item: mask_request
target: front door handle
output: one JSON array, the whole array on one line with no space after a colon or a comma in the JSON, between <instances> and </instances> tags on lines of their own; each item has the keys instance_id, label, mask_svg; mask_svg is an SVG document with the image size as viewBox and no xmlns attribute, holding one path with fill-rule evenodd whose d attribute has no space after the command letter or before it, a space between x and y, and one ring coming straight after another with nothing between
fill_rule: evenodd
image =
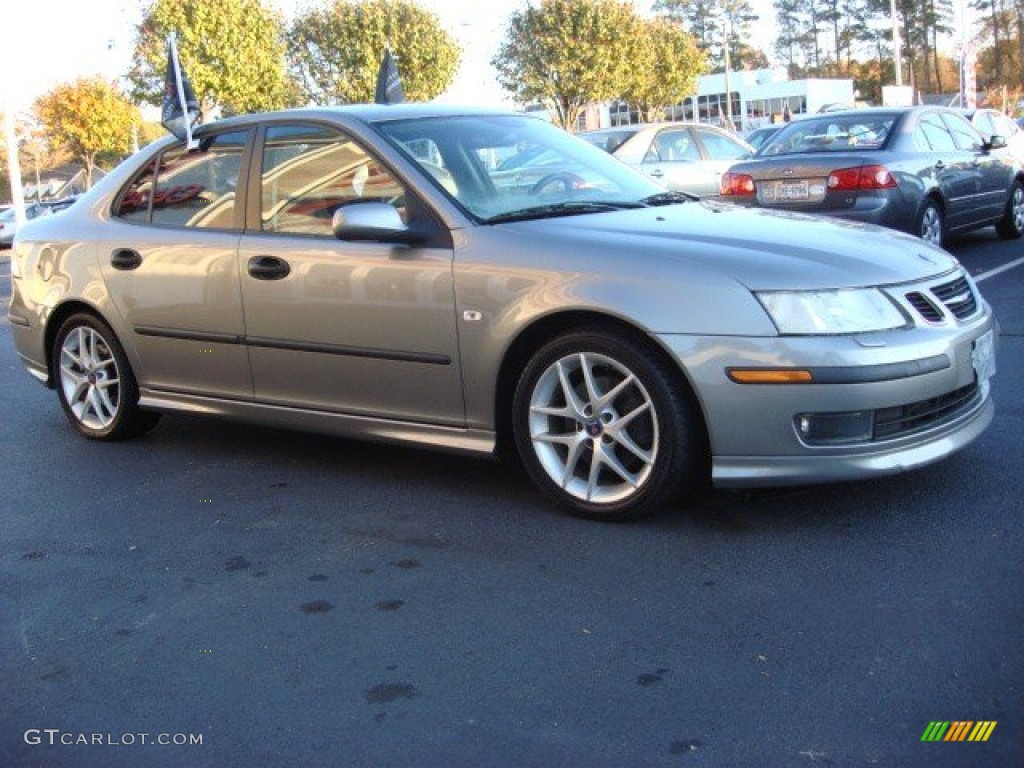
<instances>
[{"instance_id":1,"label":"front door handle","mask_svg":"<svg viewBox=\"0 0 1024 768\"><path fill-rule=\"evenodd\" d=\"M248 262L248 272L251 277L261 280L277 280L282 279L290 273L290 266L288 262L280 258L272 256L263 255L250 258Z\"/></svg>"},{"instance_id":2,"label":"front door handle","mask_svg":"<svg viewBox=\"0 0 1024 768\"><path fill-rule=\"evenodd\" d=\"M940 160L935 163L934 167L935 169L940 171L944 169L946 164L942 161Z\"/></svg>"},{"instance_id":3,"label":"front door handle","mask_svg":"<svg viewBox=\"0 0 1024 768\"><path fill-rule=\"evenodd\" d=\"M652 170L648 175L653 178L662 178L664 175L663 171L659 170Z\"/></svg>"},{"instance_id":4,"label":"front door handle","mask_svg":"<svg viewBox=\"0 0 1024 768\"><path fill-rule=\"evenodd\" d=\"M111 266L115 269L124 271L133 270L139 267L142 262L141 254L132 249L115 249L111 255Z\"/></svg>"}]
</instances>

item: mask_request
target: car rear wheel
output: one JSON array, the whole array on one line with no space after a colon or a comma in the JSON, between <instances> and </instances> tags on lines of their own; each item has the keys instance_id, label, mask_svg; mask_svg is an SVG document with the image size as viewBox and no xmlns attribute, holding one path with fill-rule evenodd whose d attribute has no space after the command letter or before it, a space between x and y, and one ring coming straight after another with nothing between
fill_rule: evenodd
<instances>
[{"instance_id":1,"label":"car rear wheel","mask_svg":"<svg viewBox=\"0 0 1024 768\"><path fill-rule=\"evenodd\" d=\"M1019 239L1024 233L1024 186L1019 181L1014 183L1013 189L1007 203L1003 218L996 225L996 232L1002 239Z\"/></svg>"},{"instance_id":2,"label":"car rear wheel","mask_svg":"<svg viewBox=\"0 0 1024 768\"><path fill-rule=\"evenodd\" d=\"M930 198L926 199L918 216L918 223L917 232L922 239L937 246L942 246L944 239L944 225L942 209L936 201Z\"/></svg>"},{"instance_id":3,"label":"car rear wheel","mask_svg":"<svg viewBox=\"0 0 1024 768\"><path fill-rule=\"evenodd\" d=\"M159 414L140 410L138 406L138 386L124 351L110 327L93 315L83 313L70 316L58 331L53 350L58 396L67 417L74 428L86 438L108 441L129 438L151 429L159 419Z\"/></svg>"},{"instance_id":4,"label":"car rear wheel","mask_svg":"<svg viewBox=\"0 0 1024 768\"><path fill-rule=\"evenodd\" d=\"M514 429L518 452L531 479L547 494L575 514L592 519L624 519L652 512L676 498L682 489L697 481L701 443L693 405L664 361L650 349L623 334L593 329L570 333L552 341L536 353L524 370L514 398Z\"/></svg>"}]
</instances>

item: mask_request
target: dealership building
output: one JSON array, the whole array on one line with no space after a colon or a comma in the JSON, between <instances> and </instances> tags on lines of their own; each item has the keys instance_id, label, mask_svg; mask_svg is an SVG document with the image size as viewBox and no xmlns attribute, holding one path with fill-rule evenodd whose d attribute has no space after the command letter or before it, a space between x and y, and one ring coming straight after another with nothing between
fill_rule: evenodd
<instances>
[{"instance_id":1,"label":"dealership building","mask_svg":"<svg viewBox=\"0 0 1024 768\"><path fill-rule=\"evenodd\" d=\"M790 80L784 68L736 71L702 76L698 78L697 92L669 109L666 119L701 122L719 125L726 123L727 99L731 99L732 122L737 130L744 133L767 124L784 121L787 116L818 112L833 105L853 106L855 97L852 79L812 79ZM591 106L580 119L580 131L641 122L637 111L623 101Z\"/></svg>"}]
</instances>

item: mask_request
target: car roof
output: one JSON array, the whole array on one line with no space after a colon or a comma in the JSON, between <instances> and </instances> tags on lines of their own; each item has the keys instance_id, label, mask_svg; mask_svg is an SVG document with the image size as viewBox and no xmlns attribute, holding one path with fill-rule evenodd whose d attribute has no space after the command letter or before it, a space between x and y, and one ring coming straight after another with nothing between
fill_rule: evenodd
<instances>
[{"instance_id":1,"label":"car roof","mask_svg":"<svg viewBox=\"0 0 1024 768\"><path fill-rule=\"evenodd\" d=\"M506 115L529 116L529 113L514 112L506 109L427 103L403 103L392 105L366 104L304 108L255 113L221 119L201 125L195 133L199 136L206 132L225 128L249 126L255 123L292 119L334 119L341 118L366 124L416 118L473 116L486 115Z\"/></svg>"},{"instance_id":2,"label":"car roof","mask_svg":"<svg viewBox=\"0 0 1024 768\"><path fill-rule=\"evenodd\" d=\"M705 128L729 134L732 132L719 126L707 123L692 121L663 121L648 123L637 123L580 132L580 135L594 135L621 132L627 132L638 133L648 131L657 131L668 128L695 127Z\"/></svg>"}]
</instances>

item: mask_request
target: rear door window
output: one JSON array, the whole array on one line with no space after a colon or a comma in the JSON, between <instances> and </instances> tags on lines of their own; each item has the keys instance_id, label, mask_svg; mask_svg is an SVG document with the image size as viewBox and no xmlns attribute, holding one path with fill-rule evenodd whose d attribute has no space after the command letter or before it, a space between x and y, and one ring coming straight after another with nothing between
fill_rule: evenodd
<instances>
[{"instance_id":1,"label":"rear door window","mask_svg":"<svg viewBox=\"0 0 1024 768\"><path fill-rule=\"evenodd\" d=\"M214 135L203 140L198 150L187 151L182 144L170 148L146 166L119 198L113 215L124 220L175 227L231 229L236 227L235 206L243 152L249 135L247 130Z\"/></svg>"}]
</instances>

